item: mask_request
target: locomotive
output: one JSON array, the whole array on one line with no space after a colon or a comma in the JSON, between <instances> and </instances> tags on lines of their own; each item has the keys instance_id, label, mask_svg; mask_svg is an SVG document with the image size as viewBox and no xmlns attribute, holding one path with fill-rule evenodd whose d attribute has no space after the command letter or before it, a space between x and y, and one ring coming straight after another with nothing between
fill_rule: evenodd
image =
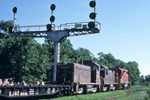
<instances>
[{"instance_id":1,"label":"locomotive","mask_svg":"<svg viewBox=\"0 0 150 100\"><path fill-rule=\"evenodd\" d=\"M83 64L75 63L61 63L57 64L57 75L56 83L59 84L70 84L72 88L72 92L76 94L92 92L106 91L110 90L123 89L128 88L130 87L130 83L128 75L128 70L121 68L116 68L110 69L106 66L102 65L100 65L90 60L85 60L81 63Z\"/></svg>"},{"instance_id":2,"label":"locomotive","mask_svg":"<svg viewBox=\"0 0 150 100\"><path fill-rule=\"evenodd\" d=\"M107 91L112 90L129 88L130 87L130 83L128 74L128 70L121 68L113 68L109 69L108 67L104 65L100 65L90 60L85 60L81 62L83 63L69 63L65 62L61 63L58 63L57 66L56 82L52 84L36 85L15 85L11 86L7 85L3 86L4 85L0 85L0 98L7 99L13 99L17 100L18 99L31 100L43 98L48 98L54 95L62 95L60 96L67 95L78 94L94 93L102 91Z\"/></svg>"}]
</instances>

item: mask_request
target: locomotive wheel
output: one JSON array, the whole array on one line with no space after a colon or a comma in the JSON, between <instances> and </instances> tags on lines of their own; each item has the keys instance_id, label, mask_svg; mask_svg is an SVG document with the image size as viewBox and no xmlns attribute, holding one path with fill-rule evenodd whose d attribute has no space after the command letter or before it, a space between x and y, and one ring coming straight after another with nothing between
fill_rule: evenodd
<instances>
[{"instance_id":1,"label":"locomotive wheel","mask_svg":"<svg viewBox=\"0 0 150 100\"><path fill-rule=\"evenodd\" d=\"M83 91L84 94L87 94L88 93L87 88L87 86L84 86Z\"/></svg>"},{"instance_id":2,"label":"locomotive wheel","mask_svg":"<svg viewBox=\"0 0 150 100\"><path fill-rule=\"evenodd\" d=\"M113 90L112 88L113 91L116 90L116 86L113 86Z\"/></svg>"},{"instance_id":3,"label":"locomotive wheel","mask_svg":"<svg viewBox=\"0 0 150 100\"><path fill-rule=\"evenodd\" d=\"M122 90L126 89L125 88L124 84L122 87Z\"/></svg>"},{"instance_id":4,"label":"locomotive wheel","mask_svg":"<svg viewBox=\"0 0 150 100\"><path fill-rule=\"evenodd\" d=\"M102 91L105 91L103 92L107 91L108 87L106 86L107 87L102 87Z\"/></svg>"},{"instance_id":5,"label":"locomotive wheel","mask_svg":"<svg viewBox=\"0 0 150 100\"><path fill-rule=\"evenodd\" d=\"M59 91L59 96L63 97L64 95L63 91L61 91L60 93Z\"/></svg>"},{"instance_id":6,"label":"locomotive wheel","mask_svg":"<svg viewBox=\"0 0 150 100\"><path fill-rule=\"evenodd\" d=\"M68 94L68 96L73 96L73 92L71 90Z\"/></svg>"},{"instance_id":7,"label":"locomotive wheel","mask_svg":"<svg viewBox=\"0 0 150 100\"><path fill-rule=\"evenodd\" d=\"M120 90L124 89L123 88L121 84L120 86Z\"/></svg>"},{"instance_id":8,"label":"locomotive wheel","mask_svg":"<svg viewBox=\"0 0 150 100\"><path fill-rule=\"evenodd\" d=\"M124 90L124 85L121 85L120 88L120 90Z\"/></svg>"}]
</instances>

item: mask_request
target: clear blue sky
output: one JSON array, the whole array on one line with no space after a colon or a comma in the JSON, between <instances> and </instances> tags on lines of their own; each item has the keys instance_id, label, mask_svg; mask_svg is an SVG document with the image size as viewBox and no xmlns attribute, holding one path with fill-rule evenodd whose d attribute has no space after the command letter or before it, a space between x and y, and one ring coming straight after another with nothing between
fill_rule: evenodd
<instances>
[{"instance_id":1,"label":"clear blue sky","mask_svg":"<svg viewBox=\"0 0 150 100\"><path fill-rule=\"evenodd\" d=\"M134 61L138 62L141 74L145 75L150 74L150 0L97 0L97 19L102 25L100 34L91 35L74 37L69 38L75 49L79 47L87 48L96 56L98 52L111 53L116 57L114 58L120 59L126 62L130 61ZM89 6L90 0L0 0L0 20L11 20L13 17L12 9L15 5L18 9L17 18L17 22L20 26L25 25L43 25L49 23L50 11L49 7L52 3L56 4L56 9L54 13L56 17L55 24L57 25L70 22L79 22L90 21L89 17L89 13L93 11ZM41 42L41 40L38 41Z\"/></svg>"}]
</instances>

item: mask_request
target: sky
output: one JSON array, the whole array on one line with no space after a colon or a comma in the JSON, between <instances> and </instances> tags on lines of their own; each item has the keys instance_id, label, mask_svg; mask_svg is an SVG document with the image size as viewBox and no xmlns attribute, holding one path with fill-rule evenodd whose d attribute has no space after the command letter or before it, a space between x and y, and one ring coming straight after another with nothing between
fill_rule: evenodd
<instances>
[{"instance_id":1,"label":"sky","mask_svg":"<svg viewBox=\"0 0 150 100\"><path fill-rule=\"evenodd\" d=\"M96 0L96 11L97 15L96 20L101 23L101 29L100 33L82 36L74 37L69 37L74 49L78 49L80 47L85 48L89 50L97 57L97 53L102 52L106 54L110 53L116 58L121 60L125 62L135 61L139 64L139 68L142 75L146 75L150 74L150 0ZM88 6L91 0L0 0L0 21L3 20L7 21L8 20L12 20L13 18L12 8L15 6L19 9L16 16L17 18L16 24L19 24L20 26L29 25L45 25L50 23L49 19L51 15L50 7L51 3L56 5L56 9L54 12L54 16L56 17L55 24L58 25L66 23L75 22L87 22L92 20L89 17L89 15L94 10ZM37 39L38 42L42 43L43 39Z\"/></svg>"}]
</instances>

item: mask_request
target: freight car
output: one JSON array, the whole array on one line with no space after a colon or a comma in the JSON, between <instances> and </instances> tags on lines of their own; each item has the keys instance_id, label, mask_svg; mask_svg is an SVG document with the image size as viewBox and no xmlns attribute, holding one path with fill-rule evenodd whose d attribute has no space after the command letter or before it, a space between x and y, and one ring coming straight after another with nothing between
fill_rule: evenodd
<instances>
[{"instance_id":1,"label":"freight car","mask_svg":"<svg viewBox=\"0 0 150 100\"><path fill-rule=\"evenodd\" d=\"M89 60L84 60L86 61L82 61L82 63L66 63L68 62L58 63L57 66L56 83L52 84L38 85L31 85L23 86L25 85L3 86L1 84L0 89L0 98L15 99L23 99L27 100L31 99L31 100L35 99L44 98L48 98L54 95L58 95L58 94L62 96L65 95L79 94L86 93L84 94L91 92L95 93L96 92L105 91L119 89L129 88L130 86L129 78L128 74L128 70L121 68L116 68L110 69L106 66L102 65L100 65L94 62Z\"/></svg>"}]
</instances>

